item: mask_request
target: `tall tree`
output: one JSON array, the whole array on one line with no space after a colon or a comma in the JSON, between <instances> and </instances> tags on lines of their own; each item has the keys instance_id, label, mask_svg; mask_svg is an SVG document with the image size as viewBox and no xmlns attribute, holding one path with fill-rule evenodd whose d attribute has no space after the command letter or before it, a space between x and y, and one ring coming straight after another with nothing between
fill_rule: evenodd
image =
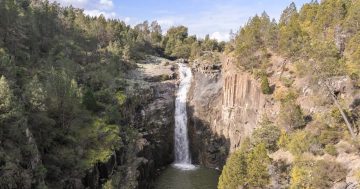
<instances>
[{"instance_id":1,"label":"tall tree","mask_svg":"<svg viewBox=\"0 0 360 189\"><path fill-rule=\"evenodd\" d=\"M46 109L46 92L42 84L41 84L37 75L35 75L27 86L26 90L26 94L27 100L32 111L45 111Z\"/></svg>"},{"instance_id":2,"label":"tall tree","mask_svg":"<svg viewBox=\"0 0 360 189\"><path fill-rule=\"evenodd\" d=\"M268 170L269 162L270 164L270 159L268 155L267 156L267 151L265 146L266 145L262 143L254 147L251 151L247 158L248 166L248 170L247 177L248 179L246 184L252 188L262 188L266 187L269 183L270 179L269 180L270 176Z\"/></svg>"},{"instance_id":3,"label":"tall tree","mask_svg":"<svg viewBox=\"0 0 360 189\"><path fill-rule=\"evenodd\" d=\"M153 44L158 45L159 45L162 39L162 31L161 27L158 23L157 21L153 21L151 24L150 28L151 32L151 40Z\"/></svg>"},{"instance_id":4,"label":"tall tree","mask_svg":"<svg viewBox=\"0 0 360 189\"><path fill-rule=\"evenodd\" d=\"M285 24L285 25L289 24L293 16L297 15L297 10L296 6L294 2L292 2L282 13L280 19L280 24Z\"/></svg>"},{"instance_id":5,"label":"tall tree","mask_svg":"<svg viewBox=\"0 0 360 189\"><path fill-rule=\"evenodd\" d=\"M8 83L8 80L3 76L1 76L0 81L0 119L1 127L8 127L10 126L6 124L10 121L18 114L18 109L17 104L16 104L14 95Z\"/></svg>"}]
</instances>

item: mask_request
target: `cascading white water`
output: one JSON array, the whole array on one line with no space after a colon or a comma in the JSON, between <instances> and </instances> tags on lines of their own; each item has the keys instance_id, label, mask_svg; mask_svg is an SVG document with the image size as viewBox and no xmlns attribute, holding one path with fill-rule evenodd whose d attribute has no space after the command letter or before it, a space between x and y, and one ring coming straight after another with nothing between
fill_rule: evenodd
<instances>
[{"instance_id":1,"label":"cascading white water","mask_svg":"<svg viewBox=\"0 0 360 189\"><path fill-rule=\"evenodd\" d=\"M188 132L187 125L187 96L189 89L191 85L192 75L191 69L187 65L183 64L179 64L180 83L179 88L177 94L175 108L175 132L174 136L175 144L175 167L185 170L190 170L196 168L195 166L191 164L191 160L189 148Z\"/></svg>"}]
</instances>

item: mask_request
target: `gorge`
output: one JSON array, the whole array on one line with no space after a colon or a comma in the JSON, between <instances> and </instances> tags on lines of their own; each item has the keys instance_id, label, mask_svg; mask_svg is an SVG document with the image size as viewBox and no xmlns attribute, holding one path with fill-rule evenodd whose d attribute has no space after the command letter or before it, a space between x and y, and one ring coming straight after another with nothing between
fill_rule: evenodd
<instances>
[{"instance_id":1,"label":"gorge","mask_svg":"<svg viewBox=\"0 0 360 189\"><path fill-rule=\"evenodd\" d=\"M291 2L277 17L248 9L247 4L258 7L262 4L272 9L287 1L272 2L244 1L202 1L186 0L173 2L154 0L140 2L127 0L120 1L133 7L119 13L133 14L134 18L118 16L116 11L126 6L114 6L118 2L111 0L59 0L60 4L52 0L0 0L0 189L238 189L269 188L282 189L357 189L360 184L360 0L329 0L302 2L300 8ZM222 37L221 31L207 35L203 32L224 29L217 26L229 27L229 22L234 22L238 31L225 35L226 41L215 40ZM173 10L179 13L169 17L180 22L165 19L139 22L138 16L156 19L152 15L171 15ZM239 13L255 13L246 22L238 23ZM78 8L86 4L93 10ZM190 23L188 28L178 23Z\"/></svg>"}]
</instances>

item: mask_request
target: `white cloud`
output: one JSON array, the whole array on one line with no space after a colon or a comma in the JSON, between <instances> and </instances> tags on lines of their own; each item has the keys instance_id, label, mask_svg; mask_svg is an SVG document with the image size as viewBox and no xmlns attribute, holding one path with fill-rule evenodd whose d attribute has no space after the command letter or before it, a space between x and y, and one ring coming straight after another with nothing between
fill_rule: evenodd
<instances>
[{"instance_id":1,"label":"white cloud","mask_svg":"<svg viewBox=\"0 0 360 189\"><path fill-rule=\"evenodd\" d=\"M88 15L93 17L102 15L106 18L114 18L116 17L116 13L114 12L106 12L99 10L95 9L93 10L84 10L84 13Z\"/></svg>"},{"instance_id":2,"label":"white cloud","mask_svg":"<svg viewBox=\"0 0 360 189\"><path fill-rule=\"evenodd\" d=\"M196 32L200 32L206 28L205 32L211 33L214 32L219 32L223 34L228 34L232 28L233 29L237 30L240 26L248 20L249 15L253 14L250 8L245 6L241 7L232 6L228 5L221 5L223 6L218 6L213 10L205 12L202 12L199 19L193 21L192 25L194 25L194 29Z\"/></svg>"},{"instance_id":3,"label":"white cloud","mask_svg":"<svg viewBox=\"0 0 360 189\"><path fill-rule=\"evenodd\" d=\"M101 5L105 8L112 8L114 5L112 0L100 0L100 5Z\"/></svg>"},{"instance_id":4,"label":"white cloud","mask_svg":"<svg viewBox=\"0 0 360 189\"><path fill-rule=\"evenodd\" d=\"M175 17L169 16L167 17L162 17L151 20L148 20L148 21L152 22L150 21L156 20L158 23L162 28L163 34L166 34L167 30L171 27L174 26L181 25L181 23L183 23L185 18L180 16ZM135 26L140 23L144 22L145 21L137 18L131 17L131 21L129 17L121 17L120 19L124 20L126 24L128 24L132 26Z\"/></svg>"},{"instance_id":5,"label":"white cloud","mask_svg":"<svg viewBox=\"0 0 360 189\"><path fill-rule=\"evenodd\" d=\"M162 29L166 31L167 30L172 26L173 26L177 23L175 23L175 19L170 17L168 18L162 18L158 20L157 19L158 24L162 26Z\"/></svg>"},{"instance_id":6,"label":"white cloud","mask_svg":"<svg viewBox=\"0 0 360 189\"><path fill-rule=\"evenodd\" d=\"M87 3L88 5L88 0L50 0L51 2L55 2L55 1L59 3L64 6L69 6L71 5L75 7L81 7L86 6Z\"/></svg>"},{"instance_id":7,"label":"white cloud","mask_svg":"<svg viewBox=\"0 0 360 189\"><path fill-rule=\"evenodd\" d=\"M84 9L84 13L90 16L98 16L103 15L107 18L116 18L117 14L113 11L114 9L114 4L112 0L49 0L54 2L55 1L59 3L64 6L68 6L72 5L74 7Z\"/></svg>"},{"instance_id":8,"label":"white cloud","mask_svg":"<svg viewBox=\"0 0 360 189\"><path fill-rule=\"evenodd\" d=\"M230 34L228 33L215 32L211 34L210 37L211 39L215 39L219 41L229 41L230 37Z\"/></svg>"},{"instance_id":9,"label":"white cloud","mask_svg":"<svg viewBox=\"0 0 360 189\"><path fill-rule=\"evenodd\" d=\"M124 20L126 24L129 24L131 22L131 18L129 17L125 17Z\"/></svg>"}]
</instances>

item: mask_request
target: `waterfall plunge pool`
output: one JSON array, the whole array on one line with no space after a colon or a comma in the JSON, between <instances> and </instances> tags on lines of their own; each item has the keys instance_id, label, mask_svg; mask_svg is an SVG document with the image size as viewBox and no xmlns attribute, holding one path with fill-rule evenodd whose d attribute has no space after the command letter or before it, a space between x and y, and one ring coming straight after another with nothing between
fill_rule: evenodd
<instances>
[{"instance_id":1,"label":"waterfall plunge pool","mask_svg":"<svg viewBox=\"0 0 360 189\"><path fill-rule=\"evenodd\" d=\"M201 167L196 167L195 169L187 170L180 169L172 165L165 169L162 173L158 178L155 183L155 189L216 189L217 187L218 180L220 173L218 170Z\"/></svg>"}]
</instances>

